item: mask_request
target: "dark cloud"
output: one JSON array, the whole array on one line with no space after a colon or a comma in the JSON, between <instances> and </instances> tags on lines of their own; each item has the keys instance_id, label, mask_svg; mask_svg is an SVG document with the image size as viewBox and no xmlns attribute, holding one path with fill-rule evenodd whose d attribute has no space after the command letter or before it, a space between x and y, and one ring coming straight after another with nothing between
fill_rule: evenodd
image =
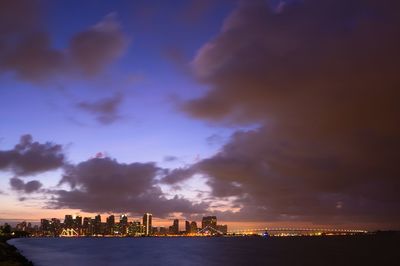
<instances>
[{"instance_id":1,"label":"dark cloud","mask_svg":"<svg viewBox=\"0 0 400 266\"><path fill-rule=\"evenodd\" d=\"M233 8L237 1L225 0L186 0L183 5L178 12L176 16L179 22L184 23L190 25L194 25L203 23L211 18L211 15L216 13L222 9L229 8Z\"/></svg>"},{"instance_id":2,"label":"dark cloud","mask_svg":"<svg viewBox=\"0 0 400 266\"><path fill-rule=\"evenodd\" d=\"M38 191L42 186L42 185L39 181L35 180L30 181L26 182L16 177L10 179L10 183L11 187L13 190L22 191L26 193L32 193Z\"/></svg>"},{"instance_id":3,"label":"dark cloud","mask_svg":"<svg viewBox=\"0 0 400 266\"><path fill-rule=\"evenodd\" d=\"M183 108L196 117L214 120L230 119L236 122L261 121L272 119L277 115L288 117L294 120L301 115L315 116L323 111L318 120L325 120L324 115L338 115L332 109L340 106L342 114L348 112L353 115L362 115L370 105L375 103L385 107L382 111L376 110L377 114L390 111L394 100L387 96L388 92L396 96L396 91L391 84L400 82L396 72L397 63L395 50L399 41L397 12L399 3L390 0L386 6L376 1L307 1L303 4L288 5L284 12L277 14L269 10L265 1L252 1L241 6L227 18L219 35L200 49L192 63L197 78L202 82L210 85L210 91L203 97L187 103ZM373 89L383 87L383 92ZM318 109L318 113L313 112Z\"/></svg>"},{"instance_id":4,"label":"dark cloud","mask_svg":"<svg viewBox=\"0 0 400 266\"><path fill-rule=\"evenodd\" d=\"M264 128L252 131L236 133L222 151L213 157L202 161L195 165L197 171L209 176L209 184L212 188L212 195L218 197L226 197L233 196L237 197L237 202L243 206L243 210L235 215L240 219L246 218L251 220L257 218L261 220L293 220L326 221L333 220L367 222L398 221L399 215L397 211L399 204L399 200L396 192L399 186L393 157L379 158L382 154L379 150L367 155L362 156L364 151L354 145L347 148L358 154L354 155L347 154L345 150L333 150L331 145L319 142L315 143L315 139L310 142L300 142L297 138L289 136L276 136Z\"/></svg>"},{"instance_id":5,"label":"dark cloud","mask_svg":"<svg viewBox=\"0 0 400 266\"><path fill-rule=\"evenodd\" d=\"M103 124L108 124L112 123L121 118L118 112L118 109L121 104L123 100L123 94L117 93L109 98L102 99L94 102L85 102L83 101L78 103L77 106L79 108L90 113L94 114L99 122Z\"/></svg>"},{"instance_id":6,"label":"dark cloud","mask_svg":"<svg viewBox=\"0 0 400 266\"><path fill-rule=\"evenodd\" d=\"M180 16L183 21L187 23L198 23L202 21L205 17L205 15L213 9L217 3L220 3L224 1L201 0L189 0L191 1L186 1L185 5L183 7L181 13L180 11Z\"/></svg>"},{"instance_id":7,"label":"dark cloud","mask_svg":"<svg viewBox=\"0 0 400 266\"><path fill-rule=\"evenodd\" d=\"M35 81L41 81L46 80L55 75L57 75L66 70L66 64L64 54L60 51L51 48L51 43L49 37L46 33L33 33L24 37L24 39L14 47L14 49L4 56L3 67L15 71L18 77L23 79Z\"/></svg>"},{"instance_id":8,"label":"dark cloud","mask_svg":"<svg viewBox=\"0 0 400 266\"><path fill-rule=\"evenodd\" d=\"M6 0L0 3L0 71L15 73L18 78L29 81L40 82L47 81L62 76L70 76L75 74L92 75L96 74L100 72L121 55L127 46L127 39L121 30L119 24L113 15L106 16L104 19L94 26L73 35L67 48L63 50L54 48L52 44L50 36L46 31L41 19L44 15L40 13L44 8L43 3L37 1L21 0L12 1Z\"/></svg>"},{"instance_id":9,"label":"dark cloud","mask_svg":"<svg viewBox=\"0 0 400 266\"><path fill-rule=\"evenodd\" d=\"M184 168L179 168L165 171L165 174L161 180L162 183L169 184L174 184L187 179L196 173L196 171L193 166L192 167Z\"/></svg>"},{"instance_id":10,"label":"dark cloud","mask_svg":"<svg viewBox=\"0 0 400 266\"><path fill-rule=\"evenodd\" d=\"M40 10L38 1L20 0L13 1L11 0L4 0L0 4L0 71L14 71L19 78L37 81L45 79L47 75L52 75L61 69L64 62L63 53L52 49L48 34L41 31Z\"/></svg>"},{"instance_id":11,"label":"dark cloud","mask_svg":"<svg viewBox=\"0 0 400 266\"><path fill-rule=\"evenodd\" d=\"M265 1L244 1L225 21L219 35L201 48L192 62L195 77L210 88L204 96L185 103L183 109L194 117L217 122L227 122L240 124L257 123L261 125L259 129L235 133L219 153L194 165L192 169L208 176L213 195L219 197L235 196L243 208L236 216L245 216L249 219L256 217L266 219L309 220L375 222L385 221L400 225L400 199L397 192L400 188L396 160L400 145L400 113L398 105L400 78L397 72L400 60L398 49L400 42L400 5L398 1L324 1L311 0L285 5L278 10L270 8Z\"/></svg>"},{"instance_id":12,"label":"dark cloud","mask_svg":"<svg viewBox=\"0 0 400 266\"><path fill-rule=\"evenodd\" d=\"M12 171L15 175L20 176L34 175L45 171L54 170L63 166L65 161L65 158L63 153L62 146L49 142L42 144L38 142L34 142L31 135L23 135L20 140L20 143L18 144L11 150L0 151L0 170L7 170Z\"/></svg>"},{"instance_id":13,"label":"dark cloud","mask_svg":"<svg viewBox=\"0 0 400 266\"><path fill-rule=\"evenodd\" d=\"M155 215L159 217L163 217L173 212L194 213L200 213L205 211L205 204L196 205L183 198L176 196L171 199L167 199L157 184L156 176L162 171L152 163L139 163L123 164L109 158L94 158L74 166L70 166L66 171L66 175L62 179L60 184L68 183L71 187L71 190L61 190L54 192L57 196L51 206L58 208L71 208L89 212L120 212L141 213L150 211Z\"/></svg>"},{"instance_id":14,"label":"dark cloud","mask_svg":"<svg viewBox=\"0 0 400 266\"><path fill-rule=\"evenodd\" d=\"M38 7L38 2L34 0L4 0L0 2L0 37L2 38L6 36L13 35L17 33L30 32L36 29L38 24L38 16L39 12Z\"/></svg>"},{"instance_id":15,"label":"dark cloud","mask_svg":"<svg viewBox=\"0 0 400 266\"><path fill-rule=\"evenodd\" d=\"M167 217L170 213L179 212L189 215L204 213L208 205L206 203L200 204L195 204L184 198L176 196L172 198L167 198L159 186L159 176L164 175L169 172L158 167L153 163L132 163L128 164L120 163L107 157L103 153L99 153L93 158L75 165L67 163L63 153L62 146L48 142L42 144L34 141L30 135L23 135L19 143L12 150L0 151L0 170L8 170L13 172L16 176L10 179L10 185L13 190L29 194L40 191L42 183L36 180L25 182L18 176L28 176L60 168L64 169L64 174L58 185L68 184L70 189L48 190L42 190L41 192L53 196L49 207L56 208L65 208L80 209L87 212L130 212L136 214L151 211L156 217Z\"/></svg>"}]
</instances>

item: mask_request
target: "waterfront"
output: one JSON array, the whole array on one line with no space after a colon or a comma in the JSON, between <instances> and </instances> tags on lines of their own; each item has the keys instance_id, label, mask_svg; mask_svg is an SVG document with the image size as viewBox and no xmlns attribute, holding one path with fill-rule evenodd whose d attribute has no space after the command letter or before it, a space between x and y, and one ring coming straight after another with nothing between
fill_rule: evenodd
<instances>
[{"instance_id":1,"label":"waterfront","mask_svg":"<svg viewBox=\"0 0 400 266\"><path fill-rule=\"evenodd\" d=\"M15 247L7 243L7 240L11 239L7 237L0 236L0 265L3 266L30 266L34 265L23 256L20 253Z\"/></svg>"},{"instance_id":2,"label":"waterfront","mask_svg":"<svg viewBox=\"0 0 400 266\"><path fill-rule=\"evenodd\" d=\"M37 266L64 265L168 265L396 265L400 258L397 252L398 235L371 235L367 236L300 237L272 238L250 237L214 237L190 238L186 237L170 238L151 238L147 237L137 238L27 238L13 239L8 242L16 246L26 258L32 261Z\"/></svg>"}]
</instances>

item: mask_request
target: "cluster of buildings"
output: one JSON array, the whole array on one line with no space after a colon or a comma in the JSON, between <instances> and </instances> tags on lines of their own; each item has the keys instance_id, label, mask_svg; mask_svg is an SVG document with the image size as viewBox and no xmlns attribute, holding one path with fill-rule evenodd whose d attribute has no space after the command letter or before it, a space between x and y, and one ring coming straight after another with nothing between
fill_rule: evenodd
<instances>
[{"instance_id":1,"label":"cluster of buildings","mask_svg":"<svg viewBox=\"0 0 400 266\"><path fill-rule=\"evenodd\" d=\"M31 234L41 236L151 236L186 235L190 236L203 235L222 235L227 234L227 225L218 225L216 216L207 216L202 219L201 227L198 226L196 221L185 221L185 230L180 230L179 219L173 220L173 224L168 227L154 227L152 223L152 213L144 213L142 221L136 220L132 221L128 221L128 215L123 215L119 216L119 221L115 215L109 215L103 223L100 215L93 217L95 218L67 215L62 223L60 219L55 218L49 219L41 219L40 226L34 230L29 231ZM29 227L23 227L23 232Z\"/></svg>"}]
</instances>

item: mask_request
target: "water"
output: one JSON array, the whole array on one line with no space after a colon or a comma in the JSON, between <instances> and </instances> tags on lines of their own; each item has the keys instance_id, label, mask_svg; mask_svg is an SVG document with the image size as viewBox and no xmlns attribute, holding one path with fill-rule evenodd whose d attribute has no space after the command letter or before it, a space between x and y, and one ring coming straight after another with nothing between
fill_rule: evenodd
<instances>
[{"instance_id":1,"label":"water","mask_svg":"<svg viewBox=\"0 0 400 266\"><path fill-rule=\"evenodd\" d=\"M398 252L399 238L375 237L367 237L291 238L268 238L247 237L193 238L180 237L170 238L35 238L13 239L8 242L16 246L22 254L38 266L101 265L123 266L128 265L244 265L400 265L400 258Z\"/></svg>"}]
</instances>

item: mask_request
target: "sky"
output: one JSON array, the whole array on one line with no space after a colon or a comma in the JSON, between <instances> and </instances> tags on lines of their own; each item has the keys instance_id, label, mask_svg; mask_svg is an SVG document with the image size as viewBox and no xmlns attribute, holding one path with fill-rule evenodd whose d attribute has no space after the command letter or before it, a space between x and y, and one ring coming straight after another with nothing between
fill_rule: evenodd
<instances>
[{"instance_id":1,"label":"sky","mask_svg":"<svg viewBox=\"0 0 400 266\"><path fill-rule=\"evenodd\" d=\"M66 213L87 216L128 213L134 219L146 212L152 213L157 225L169 224L172 218L200 221L203 215L216 215L220 221L236 228L288 225L298 226L375 229L400 229L400 172L397 166L400 147L399 75L400 19L398 15L400 3L394 0L253 0L95 1L5 0L0 2L0 221L37 220L41 218L63 218Z\"/></svg>"}]
</instances>

